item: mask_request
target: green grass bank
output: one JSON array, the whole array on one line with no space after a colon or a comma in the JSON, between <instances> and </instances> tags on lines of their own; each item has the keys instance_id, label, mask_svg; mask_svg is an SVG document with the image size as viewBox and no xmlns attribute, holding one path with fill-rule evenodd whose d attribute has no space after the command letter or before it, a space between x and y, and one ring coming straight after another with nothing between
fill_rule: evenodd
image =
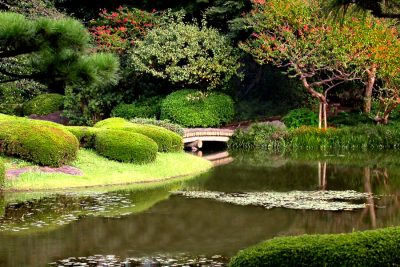
<instances>
[{"instance_id":1,"label":"green grass bank","mask_svg":"<svg viewBox=\"0 0 400 267\"><path fill-rule=\"evenodd\" d=\"M211 162L182 152L170 153L158 153L157 158L154 162L143 165L113 161L98 155L94 151L86 149L80 149L76 160L71 163L71 166L78 168L83 172L83 176L78 176L61 173L28 172L20 175L18 178L5 180L4 191L35 191L77 188L143 183L153 183L175 179L180 179L207 171L212 167ZM37 167L25 161L4 157L6 169L27 166Z\"/></svg>"}]
</instances>

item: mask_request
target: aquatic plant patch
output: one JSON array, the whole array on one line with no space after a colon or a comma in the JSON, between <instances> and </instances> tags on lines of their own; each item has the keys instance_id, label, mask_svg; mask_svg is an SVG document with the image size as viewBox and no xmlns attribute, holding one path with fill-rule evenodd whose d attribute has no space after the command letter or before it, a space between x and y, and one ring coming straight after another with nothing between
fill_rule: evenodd
<instances>
[{"instance_id":1,"label":"aquatic plant patch","mask_svg":"<svg viewBox=\"0 0 400 267\"><path fill-rule=\"evenodd\" d=\"M267 209L278 208L282 208L308 210L315 210L336 211L362 209L367 205L363 204L352 203L352 201L360 201L372 196L367 193L361 193L350 190L346 191L302 191L280 192L255 192L233 193L229 193L205 191L182 191L174 192L174 194L190 198L212 199L218 201L237 205L248 206L260 206Z\"/></svg>"}]
</instances>

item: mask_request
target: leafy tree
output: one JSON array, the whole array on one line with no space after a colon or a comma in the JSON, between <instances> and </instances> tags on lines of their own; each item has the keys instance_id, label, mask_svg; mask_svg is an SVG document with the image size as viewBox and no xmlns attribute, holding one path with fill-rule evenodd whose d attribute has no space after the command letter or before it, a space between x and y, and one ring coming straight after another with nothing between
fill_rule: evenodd
<instances>
[{"instance_id":1,"label":"leafy tree","mask_svg":"<svg viewBox=\"0 0 400 267\"><path fill-rule=\"evenodd\" d=\"M238 55L228 39L220 34L216 29L209 28L204 25L200 27L194 24L185 23L181 21L175 21L163 26L157 27L152 30L145 36L143 40L137 42L134 48L131 52L131 63L132 69L136 72L149 74L156 78L160 78L168 80L177 87L193 88L204 90L209 90L222 87L234 76L236 75L239 67L238 59Z\"/></svg>"},{"instance_id":2,"label":"leafy tree","mask_svg":"<svg viewBox=\"0 0 400 267\"><path fill-rule=\"evenodd\" d=\"M102 10L97 19L90 21L90 31L94 38L98 49L105 51L112 51L120 54L132 47L137 40L143 38L147 32L157 24L159 19L155 13L150 13L139 9L120 6L114 12L109 12L106 10Z\"/></svg>"},{"instance_id":3,"label":"leafy tree","mask_svg":"<svg viewBox=\"0 0 400 267\"><path fill-rule=\"evenodd\" d=\"M309 94L320 101L319 124L320 128L323 122L327 128L327 93L338 85L358 78L356 69L351 68L352 64L350 56L340 44L342 40L339 35L334 34L333 27L322 17L319 2L315 0L272 0L267 3L263 0L257 0L251 13L246 17L247 23L254 31L252 36L247 42L240 44L243 49L254 56L260 64L271 63L276 66L286 68L290 75L299 79Z\"/></svg>"},{"instance_id":4,"label":"leafy tree","mask_svg":"<svg viewBox=\"0 0 400 267\"><path fill-rule=\"evenodd\" d=\"M57 20L47 18L29 19L19 14L8 12L0 12L0 62L0 83L6 83L21 80L30 80L39 82L47 86L50 92L63 93L67 85L78 84L82 86L91 86L116 81L119 63L117 58L111 54L101 53L90 53L90 35L81 23L71 18L64 18Z\"/></svg>"},{"instance_id":5,"label":"leafy tree","mask_svg":"<svg viewBox=\"0 0 400 267\"><path fill-rule=\"evenodd\" d=\"M257 0L253 10L247 18L248 25L254 29L254 34L246 43L242 44L242 48L250 53L261 63L269 62L280 67L285 67L290 75L299 79L308 92L320 102L320 109L319 120L324 122L324 127L328 126L326 119L327 95L330 90L343 83L354 80L360 80L365 81L367 98L369 97L377 75L392 76L398 71L398 57L397 38L394 33L390 34L394 30L384 23L376 19L370 18L366 21L352 18L347 16L343 26L335 21L327 19L323 16L323 10L318 0L303 0L285 1L272 0L267 3L262 0ZM388 47L388 43L396 43L394 48Z\"/></svg>"}]
</instances>

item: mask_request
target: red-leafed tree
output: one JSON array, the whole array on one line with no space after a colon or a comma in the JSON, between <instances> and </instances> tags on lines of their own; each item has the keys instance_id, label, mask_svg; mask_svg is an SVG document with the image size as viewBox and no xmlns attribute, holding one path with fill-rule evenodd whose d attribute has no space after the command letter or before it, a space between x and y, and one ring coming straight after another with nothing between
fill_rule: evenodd
<instances>
[{"instance_id":1,"label":"red-leafed tree","mask_svg":"<svg viewBox=\"0 0 400 267\"><path fill-rule=\"evenodd\" d=\"M373 18L363 21L346 17L344 24L339 23L324 16L324 11L319 0L253 0L253 9L246 17L247 26L253 30L252 36L245 42L240 45L243 49L253 55L259 63L271 63L276 66L285 68L290 76L298 78L309 93L320 102L319 126L327 128L327 93L338 85L353 80L363 80L366 85L366 95L368 100L376 79L380 75L387 77L396 75L398 58L396 54L398 41L392 29L385 23ZM383 52L389 41L396 44L395 48L390 47Z\"/></svg>"}]
</instances>

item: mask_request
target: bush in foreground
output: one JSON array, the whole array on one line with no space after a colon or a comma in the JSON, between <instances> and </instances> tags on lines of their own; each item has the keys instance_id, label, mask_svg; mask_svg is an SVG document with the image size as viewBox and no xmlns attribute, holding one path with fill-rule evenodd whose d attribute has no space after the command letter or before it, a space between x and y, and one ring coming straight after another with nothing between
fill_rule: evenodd
<instances>
[{"instance_id":1,"label":"bush in foreground","mask_svg":"<svg viewBox=\"0 0 400 267\"><path fill-rule=\"evenodd\" d=\"M231 267L289 266L396 266L400 264L400 228L396 227L348 234L316 235L307 235L295 237L288 237L276 238L256 246L244 250L238 253L230 262Z\"/></svg>"},{"instance_id":2,"label":"bush in foreground","mask_svg":"<svg viewBox=\"0 0 400 267\"><path fill-rule=\"evenodd\" d=\"M81 126L69 126L65 128L70 132L77 138L79 142L81 147L86 148L94 148L96 134L102 129L97 128Z\"/></svg>"},{"instance_id":3,"label":"bush in foreground","mask_svg":"<svg viewBox=\"0 0 400 267\"><path fill-rule=\"evenodd\" d=\"M158 126L151 125L147 125L135 124L121 118L111 118L98 122L93 126L97 128L122 130L142 134L154 140L157 143L159 152L172 152L181 151L183 148L183 142L182 137L173 132Z\"/></svg>"},{"instance_id":4,"label":"bush in foreground","mask_svg":"<svg viewBox=\"0 0 400 267\"><path fill-rule=\"evenodd\" d=\"M318 114L307 108L300 108L292 110L287 114L287 115L282 118L282 120L286 126L290 128L294 128L302 126L318 126Z\"/></svg>"},{"instance_id":5,"label":"bush in foreground","mask_svg":"<svg viewBox=\"0 0 400 267\"><path fill-rule=\"evenodd\" d=\"M158 149L157 144L151 139L141 134L120 130L104 130L97 132L95 140L95 148L98 154L113 160L141 164L153 162L156 158Z\"/></svg>"},{"instance_id":6,"label":"bush in foreground","mask_svg":"<svg viewBox=\"0 0 400 267\"><path fill-rule=\"evenodd\" d=\"M9 156L18 157L36 164L57 167L70 162L76 158L79 147L78 140L69 132L61 128L58 128L32 120L32 122L26 121L17 121L0 122L0 153Z\"/></svg>"},{"instance_id":7,"label":"bush in foreground","mask_svg":"<svg viewBox=\"0 0 400 267\"><path fill-rule=\"evenodd\" d=\"M64 96L63 96L59 94L42 94L32 99L24 104L23 109L24 115L27 116L34 114L39 115L45 115L50 114L63 109L64 101Z\"/></svg>"},{"instance_id":8,"label":"bush in foreground","mask_svg":"<svg viewBox=\"0 0 400 267\"><path fill-rule=\"evenodd\" d=\"M161 107L161 119L167 119L186 127L216 127L228 123L233 119L234 113L234 106L233 101L229 96L218 93L201 93L200 91L190 90L180 90L168 95L163 101Z\"/></svg>"}]
</instances>

